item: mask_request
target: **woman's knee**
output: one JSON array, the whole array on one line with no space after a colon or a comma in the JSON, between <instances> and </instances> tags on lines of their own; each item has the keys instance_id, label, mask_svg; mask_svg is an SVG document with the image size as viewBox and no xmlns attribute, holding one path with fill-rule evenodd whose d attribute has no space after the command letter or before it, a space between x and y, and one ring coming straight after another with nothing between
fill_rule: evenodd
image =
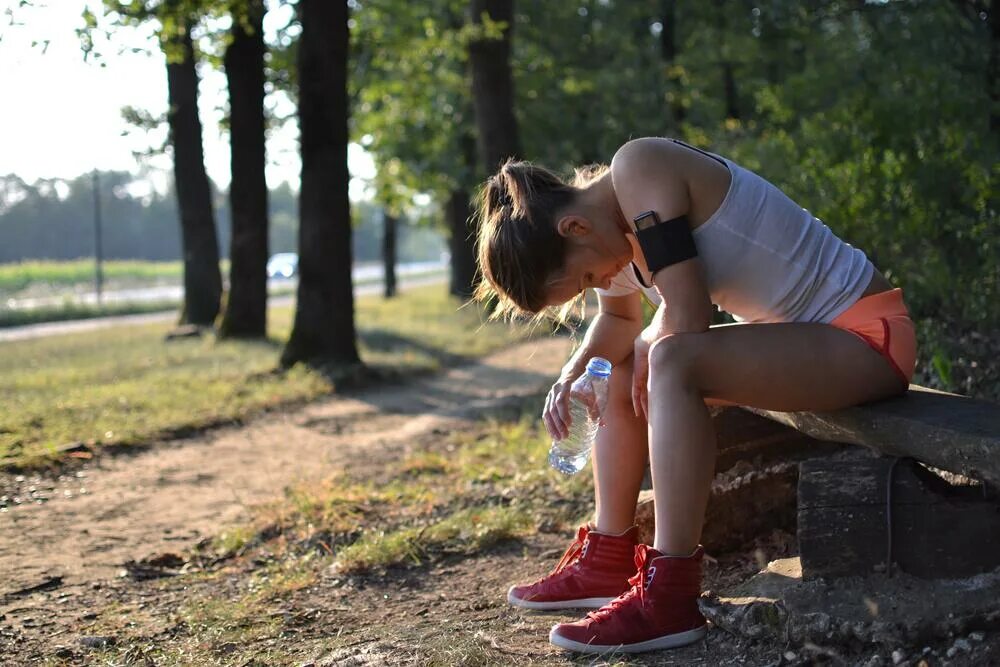
<instances>
[{"instance_id":1,"label":"woman's knee","mask_svg":"<svg viewBox=\"0 0 1000 667\"><path fill-rule=\"evenodd\" d=\"M649 349L649 376L651 389L659 381L695 386L698 384L698 371L699 361L702 355L703 343L702 335L698 333L680 333L669 335L655 342Z\"/></svg>"}]
</instances>

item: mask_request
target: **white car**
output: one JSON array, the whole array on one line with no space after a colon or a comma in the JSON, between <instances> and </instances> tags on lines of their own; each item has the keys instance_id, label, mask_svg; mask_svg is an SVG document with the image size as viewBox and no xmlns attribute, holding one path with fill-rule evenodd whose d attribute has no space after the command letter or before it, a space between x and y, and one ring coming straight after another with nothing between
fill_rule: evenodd
<instances>
[{"instance_id":1,"label":"white car","mask_svg":"<svg viewBox=\"0 0 1000 667\"><path fill-rule=\"evenodd\" d=\"M266 269L268 278L291 278L297 274L298 258L297 253L278 253L272 256L268 261Z\"/></svg>"}]
</instances>

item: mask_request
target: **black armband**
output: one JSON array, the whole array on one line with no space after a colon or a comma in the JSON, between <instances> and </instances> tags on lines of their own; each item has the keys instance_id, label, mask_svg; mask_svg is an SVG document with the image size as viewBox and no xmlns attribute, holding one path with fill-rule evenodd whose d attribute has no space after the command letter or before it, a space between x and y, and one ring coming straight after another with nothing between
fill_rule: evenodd
<instances>
[{"instance_id":1,"label":"black armband","mask_svg":"<svg viewBox=\"0 0 1000 667\"><path fill-rule=\"evenodd\" d=\"M660 221L655 211L647 211L635 217L633 221L636 226L636 236L651 275L664 268L697 256L698 253L687 218L682 216L664 222Z\"/></svg>"}]
</instances>

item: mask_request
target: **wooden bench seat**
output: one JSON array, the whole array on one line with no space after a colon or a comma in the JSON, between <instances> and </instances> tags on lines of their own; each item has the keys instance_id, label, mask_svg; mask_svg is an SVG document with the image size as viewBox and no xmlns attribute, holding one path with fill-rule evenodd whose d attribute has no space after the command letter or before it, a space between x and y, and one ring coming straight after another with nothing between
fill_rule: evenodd
<instances>
[{"instance_id":1,"label":"wooden bench seat","mask_svg":"<svg viewBox=\"0 0 1000 667\"><path fill-rule=\"evenodd\" d=\"M820 440L860 445L890 456L910 457L939 468L983 481L1000 488L1000 405L911 384L908 394L896 398L828 413L812 412L790 413L751 409L755 413L791 427L808 436Z\"/></svg>"},{"instance_id":2,"label":"wooden bench seat","mask_svg":"<svg viewBox=\"0 0 1000 667\"><path fill-rule=\"evenodd\" d=\"M708 551L730 551L775 528L797 531L804 578L869 574L900 565L916 576L935 577L963 576L1000 566L1000 504L995 500L1000 484L1000 405L914 385L901 397L832 412L779 412L748 408L725 408L712 413L718 437L717 474L710 497L703 540ZM636 511L642 539L653 540L653 493L644 491ZM913 459L902 466L875 455ZM850 445L866 447L870 454Z\"/></svg>"}]
</instances>

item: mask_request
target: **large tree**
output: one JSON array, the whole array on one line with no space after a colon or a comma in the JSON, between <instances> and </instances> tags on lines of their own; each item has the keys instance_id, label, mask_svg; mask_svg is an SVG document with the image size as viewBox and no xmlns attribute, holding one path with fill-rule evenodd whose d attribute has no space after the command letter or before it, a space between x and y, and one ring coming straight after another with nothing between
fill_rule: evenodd
<instances>
[{"instance_id":1,"label":"large tree","mask_svg":"<svg viewBox=\"0 0 1000 667\"><path fill-rule=\"evenodd\" d=\"M184 265L184 300L180 322L212 327L219 312L222 286L219 264L219 250L209 182L205 168L202 141L202 127L198 111L198 79L195 54L191 34L194 17L178 9L165 21L161 38L168 56L167 73L169 110L167 115L173 153L173 167L180 219ZM169 10L178 3L167 3Z\"/></svg>"},{"instance_id":2,"label":"large tree","mask_svg":"<svg viewBox=\"0 0 1000 667\"><path fill-rule=\"evenodd\" d=\"M298 48L298 100L302 165L300 198L299 267L300 274L293 331L282 356L283 366L305 360L314 363L356 364L359 360L356 344L352 279L351 223L348 193L349 174L347 164L348 124L347 67L349 39L347 3L343 0L299 0L298 9L302 30Z\"/></svg>"},{"instance_id":3,"label":"large tree","mask_svg":"<svg viewBox=\"0 0 1000 667\"><path fill-rule=\"evenodd\" d=\"M266 332L268 233L268 194L265 176L264 43L263 32L264 0L247 0L232 16L231 40L226 50L224 59L230 102L231 180L230 193L231 211L230 284L225 313L220 326L221 336L264 337Z\"/></svg>"},{"instance_id":4,"label":"large tree","mask_svg":"<svg viewBox=\"0 0 1000 667\"><path fill-rule=\"evenodd\" d=\"M468 45L473 101L478 132L477 139L481 163L487 174L493 173L505 159L521 157L518 123L514 113L514 92L510 61L514 11L514 0L470 0L471 25L480 29Z\"/></svg>"},{"instance_id":5,"label":"large tree","mask_svg":"<svg viewBox=\"0 0 1000 667\"><path fill-rule=\"evenodd\" d=\"M167 61L168 110L166 116L173 159L173 171L180 224L184 269L184 300L180 317L180 322L212 327L219 312L222 289L219 248L210 183L205 169L201 122L198 107L198 54L193 43L192 31L210 6L210 2L199 0L103 0L104 17L112 27L153 25ZM97 14L85 7L83 14L85 27L78 32L85 56L102 57L95 47L95 36L101 33ZM144 115L130 108L125 116ZM150 117L143 124L154 125L155 121Z\"/></svg>"}]
</instances>

